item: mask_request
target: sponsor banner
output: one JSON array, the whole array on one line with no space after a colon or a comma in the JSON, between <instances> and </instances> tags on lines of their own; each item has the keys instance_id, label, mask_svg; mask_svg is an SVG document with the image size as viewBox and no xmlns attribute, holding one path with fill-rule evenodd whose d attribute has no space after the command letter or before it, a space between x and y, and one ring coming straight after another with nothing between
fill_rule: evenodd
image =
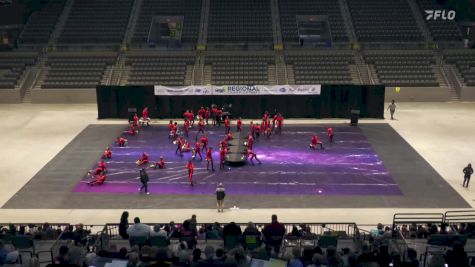
<instances>
[{"instance_id":1,"label":"sponsor banner","mask_svg":"<svg viewBox=\"0 0 475 267\"><path fill-rule=\"evenodd\" d=\"M225 85L223 86L199 86L177 87L155 86L155 95L321 95L321 85L278 85L274 86L252 85Z\"/></svg>"}]
</instances>

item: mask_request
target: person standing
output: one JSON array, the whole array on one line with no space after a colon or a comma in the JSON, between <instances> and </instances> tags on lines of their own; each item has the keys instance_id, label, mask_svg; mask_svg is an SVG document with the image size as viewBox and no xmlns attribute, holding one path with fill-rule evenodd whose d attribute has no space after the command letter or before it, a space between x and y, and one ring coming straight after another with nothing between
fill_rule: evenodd
<instances>
[{"instance_id":1,"label":"person standing","mask_svg":"<svg viewBox=\"0 0 475 267\"><path fill-rule=\"evenodd\" d=\"M128 233L127 235L127 230L129 226L128 219L129 215L128 211L124 211L121 216L119 226L119 235L124 239L128 239L129 237Z\"/></svg>"},{"instance_id":2,"label":"person standing","mask_svg":"<svg viewBox=\"0 0 475 267\"><path fill-rule=\"evenodd\" d=\"M188 171L188 179L191 186L194 186L193 179L194 169L194 165L192 161L190 160L189 160L186 166L186 167Z\"/></svg>"},{"instance_id":3,"label":"person standing","mask_svg":"<svg viewBox=\"0 0 475 267\"><path fill-rule=\"evenodd\" d=\"M216 190L217 204L218 212L223 212L224 204L224 199L226 195L225 193L225 189L222 183L218 183Z\"/></svg>"},{"instance_id":4,"label":"person standing","mask_svg":"<svg viewBox=\"0 0 475 267\"><path fill-rule=\"evenodd\" d=\"M148 191L148 185L149 177L144 167L140 171L140 181L142 185L139 189L139 193L140 192L144 189L146 194L148 195L151 193L149 192Z\"/></svg>"},{"instance_id":5,"label":"person standing","mask_svg":"<svg viewBox=\"0 0 475 267\"><path fill-rule=\"evenodd\" d=\"M470 163L463 169L464 177L463 187L467 187L468 188L469 183L471 176L473 173L473 169Z\"/></svg>"},{"instance_id":6,"label":"person standing","mask_svg":"<svg viewBox=\"0 0 475 267\"><path fill-rule=\"evenodd\" d=\"M394 120L394 116L393 118L397 105L396 107L395 100L392 100L387 109L388 110L390 111L391 116L391 120Z\"/></svg>"}]
</instances>

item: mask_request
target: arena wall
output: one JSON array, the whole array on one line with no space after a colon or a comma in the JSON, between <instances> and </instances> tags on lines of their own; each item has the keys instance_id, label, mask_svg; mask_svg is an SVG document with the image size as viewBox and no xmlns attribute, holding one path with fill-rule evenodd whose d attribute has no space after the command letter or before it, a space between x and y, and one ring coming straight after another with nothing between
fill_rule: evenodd
<instances>
[{"instance_id":1,"label":"arena wall","mask_svg":"<svg viewBox=\"0 0 475 267\"><path fill-rule=\"evenodd\" d=\"M396 92L395 87L386 87L385 94L385 102L389 102L393 99L399 102L440 102L449 101L450 97L449 91L447 87L401 87L399 92Z\"/></svg>"},{"instance_id":2,"label":"arena wall","mask_svg":"<svg viewBox=\"0 0 475 267\"><path fill-rule=\"evenodd\" d=\"M96 103L96 89L37 89L31 91L32 103L39 103L37 104L46 103L50 103L54 104L58 103Z\"/></svg>"}]
</instances>

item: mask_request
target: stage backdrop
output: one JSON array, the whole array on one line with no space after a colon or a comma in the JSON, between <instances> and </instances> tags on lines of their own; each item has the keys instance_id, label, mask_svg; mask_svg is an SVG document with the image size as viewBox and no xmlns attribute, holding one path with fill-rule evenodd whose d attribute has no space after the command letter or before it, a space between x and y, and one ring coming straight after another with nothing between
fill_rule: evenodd
<instances>
[{"instance_id":1,"label":"stage backdrop","mask_svg":"<svg viewBox=\"0 0 475 267\"><path fill-rule=\"evenodd\" d=\"M323 85L293 86L286 85L269 87L261 86L222 86L212 87L210 91L201 91L210 87L202 86L180 88L180 94L172 94L169 89L166 93L160 94L165 87L143 86L97 86L98 119L109 118L128 118L128 108L137 108L139 114L144 107L149 107L151 118L180 118L186 109L198 110L201 106L209 107L212 103L219 106L231 105L230 112L233 117L254 118L261 118L265 111L272 113L279 111L287 118L350 118L350 109L357 109L361 111L360 118L383 118L384 108L384 96L385 90L384 86L376 85Z\"/></svg>"}]
</instances>

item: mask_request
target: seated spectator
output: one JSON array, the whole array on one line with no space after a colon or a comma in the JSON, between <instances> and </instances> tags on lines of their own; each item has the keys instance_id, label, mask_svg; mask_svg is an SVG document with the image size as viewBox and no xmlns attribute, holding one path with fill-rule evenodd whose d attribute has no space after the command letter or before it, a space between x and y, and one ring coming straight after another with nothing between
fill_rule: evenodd
<instances>
[{"instance_id":1,"label":"seated spectator","mask_svg":"<svg viewBox=\"0 0 475 267\"><path fill-rule=\"evenodd\" d=\"M225 225L225 227L223 229L223 235L226 236L237 236L241 237L242 235L242 231L240 227L234 222L230 222L229 224Z\"/></svg>"},{"instance_id":2,"label":"seated spectator","mask_svg":"<svg viewBox=\"0 0 475 267\"><path fill-rule=\"evenodd\" d=\"M202 225L198 231L197 238L198 236L198 240L206 240L206 229L204 225Z\"/></svg>"},{"instance_id":3,"label":"seated spectator","mask_svg":"<svg viewBox=\"0 0 475 267\"><path fill-rule=\"evenodd\" d=\"M336 248L332 246L331 246L327 248L327 249L325 257L325 261L327 266L333 266L338 267L343 266L343 262L339 255L336 251Z\"/></svg>"},{"instance_id":4,"label":"seated spectator","mask_svg":"<svg viewBox=\"0 0 475 267\"><path fill-rule=\"evenodd\" d=\"M150 236L161 236L167 238L168 238L167 232L163 229L161 225L158 224L154 226L152 231L150 232Z\"/></svg>"},{"instance_id":5,"label":"seated spectator","mask_svg":"<svg viewBox=\"0 0 475 267\"><path fill-rule=\"evenodd\" d=\"M376 260L372 253L371 254L370 249L368 245L364 244L362 247L362 251L360 255L358 256L357 261L358 264L374 262L376 262Z\"/></svg>"},{"instance_id":6,"label":"seated spectator","mask_svg":"<svg viewBox=\"0 0 475 267\"><path fill-rule=\"evenodd\" d=\"M292 256L287 266L290 267L303 267L304 265L301 259L301 251L300 247L293 247L292 252Z\"/></svg>"},{"instance_id":7,"label":"seated spectator","mask_svg":"<svg viewBox=\"0 0 475 267\"><path fill-rule=\"evenodd\" d=\"M179 262L186 263L188 263L190 259L191 255L191 251L189 250L187 245L186 242L181 242L178 248L176 255L179 260Z\"/></svg>"},{"instance_id":8,"label":"seated spectator","mask_svg":"<svg viewBox=\"0 0 475 267\"><path fill-rule=\"evenodd\" d=\"M155 255L152 256L151 251L152 253L152 250L150 246L146 245L142 247L140 251L140 261L148 265L150 263L155 260L154 259Z\"/></svg>"},{"instance_id":9,"label":"seated spectator","mask_svg":"<svg viewBox=\"0 0 475 267\"><path fill-rule=\"evenodd\" d=\"M406 266L409 267L419 267L419 261L417 259L417 253L414 249L410 248L407 251L407 262ZM458 267L462 267L463 266L457 265Z\"/></svg>"},{"instance_id":10,"label":"seated spectator","mask_svg":"<svg viewBox=\"0 0 475 267\"><path fill-rule=\"evenodd\" d=\"M185 220L180 230L180 238L182 238L186 240L188 245L188 247L194 247L194 246L196 243L196 235L197 235L196 231L192 230L190 227L190 222L189 220Z\"/></svg>"},{"instance_id":11,"label":"seated spectator","mask_svg":"<svg viewBox=\"0 0 475 267\"><path fill-rule=\"evenodd\" d=\"M127 230L129 226L128 220L129 214L127 211L124 211L121 216L119 226L119 235L124 239L128 239L129 237L127 233Z\"/></svg>"},{"instance_id":12,"label":"seated spectator","mask_svg":"<svg viewBox=\"0 0 475 267\"><path fill-rule=\"evenodd\" d=\"M144 236L148 238L150 235L150 228L148 225L144 224L141 223L139 218L135 216L134 221L134 225L130 226L127 230L127 235L128 233L129 237L135 237Z\"/></svg>"},{"instance_id":13,"label":"seated spectator","mask_svg":"<svg viewBox=\"0 0 475 267\"><path fill-rule=\"evenodd\" d=\"M155 257L156 259L156 263L147 266L152 267L168 267L173 266L171 256L169 250L166 248L159 248L157 252Z\"/></svg>"},{"instance_id":14,"label":"seated spectator","mask_svg":"<svg viewBox=\"0 0 475 267\"><path fill-rule=\"evenodd\" d=\"M73 234L74 240L76 245L80 244L84 246L87 242L87 237L90 233L90 231L84 229L84 225L82 223L77 225L76 224L76 228Z\"/></svg>"},{"instance_id":15,"label":"seated spectator","mask_svg":"<svg viewBox=\"0 0 475 267\"><path fill-rule=\"evenodd\" d=\"M190 262L190 266L192 267L196 266L200 263L201 259L201 250L199 248L195 248L192 253L192 256Z\"/></svg>"},{"instance_id":16,"label":"seated spectator","mask_svg":"<svg viewBox=\"0 0 475 267\"><path fill-rule=\"evenodd\" d=\"M221 238L218 231L216 229L214 225L209 225L207 230L206 233L206 239L221 239Z\"/></svg>"},{"instance_id":17,"label":"seated spectator","mask_svg":"<svg viewBox=\"0 0 475 267\"><path fill-rule=\"evenodd\" d=\"M285 226L282 224L278 222L277 215L272 215L271 220L271 224L269 224L264 227L263 233L265 240L266 246L272 247L275 251L278 254L280 250L281 242L282 244L282 239L286 232Z\"/></svg>"},{"instance_id":18,"label":"seated spectator","mask_svg":"<svg viewBox=\"0 0 475 267\"><path fill-rule=\"evenodd\" d=\"M454 242L452 249L447 251L445 256L445 260L448 265L448 267L456 267L454 266L461 267L468 267L469 263L467 254L464 249L463 245L459 242Z\"/></svg>"},{"instance_id":19,"label":"seated spectator","mask_svg":"<svg viewBox=\"0 0 475 267\"><path fill-rule=\"evenodd\" d=\"M389 262L390 264L392 261L388 251L388 246L387 246L384 245L379 247L379 251L377 255L376 256L377 263L381 266L389 266Z\"/></svg>"},{"instance_id":20,"label":"seated spectator","mask_svg":"<svg viewBox=\"0 0 475 267\"><path fill-rule=\"evenodd\" d=\"M215 251L214 247L208 245L208 246L205 247L205 258L204 260L200 260L196 265L198 267L215 267L220 266L223 264L219 261L214 259Z\"/></svg>"},{"instance_id":21,"label":"seated spectator","mask_svg":"<svg viewBox=\"0 0 475 267\"><path fill-rule=\"evenodd\" d=\"M10 251L6 249L5 245L3 240L0 240L0 265L2 265L6 263L6 257L7 255Z\"/></svg>"},{"instance_id":22,"label":"seated spectator","mask_svg":"<svg viewBox=\"0 0 475 267\"><path fill-rule=\"evenodd\" d=\"M135 252L131 252L129 255L127 265L127 267L141 267L142 265L142 264L140 260L139 253Z\"/></svg>"},{"instance_id":23,"label":"seated spectator","mask_svg":"<svg viewBox=\"0 0 475 267\"><path fill-rule=\"evenodd\" d=\"M225 249L219 248L217 249L216 250L216 261L220 263L220 264L224 264L225 260L226 260L226 256L224 250Z\"/></svg>"},{"instance_id":24,"label":"seated spectator","mask_svg":"<svg viewBox=\"0 0 475 267\"><path fill-rule=\"evenodd\" d=\"M294 225L293 224L291 233L288 234L289 236L296 237L300 238L302 235L300 231L298 229L296 225Z\"/></svg>"},{"instance_id":25,"label":"seated spectator","mask_svg":"<svg viewBox=\"0 0 475 267\"><path fill-rule=\"evenodd\" d=\"M123 247L121 248L120 249L118 253L118 257L117 258L122 260L126 260L128 255L127 255L128 253L127 248Z\"/></svg>"},{"instance_id":26,"label":"seated spectator","mask_svg":"<svg viewBox=\"0 0 475 267\"><path fill-rule=\"evenodd\" d=\"M256 236L256 240L258 245L262 244L261 243L261 234L260 232L254 224L255 223L249 222L242 235L244 241L246 240L246 236Z\"/></svg>"}]
</instances>

